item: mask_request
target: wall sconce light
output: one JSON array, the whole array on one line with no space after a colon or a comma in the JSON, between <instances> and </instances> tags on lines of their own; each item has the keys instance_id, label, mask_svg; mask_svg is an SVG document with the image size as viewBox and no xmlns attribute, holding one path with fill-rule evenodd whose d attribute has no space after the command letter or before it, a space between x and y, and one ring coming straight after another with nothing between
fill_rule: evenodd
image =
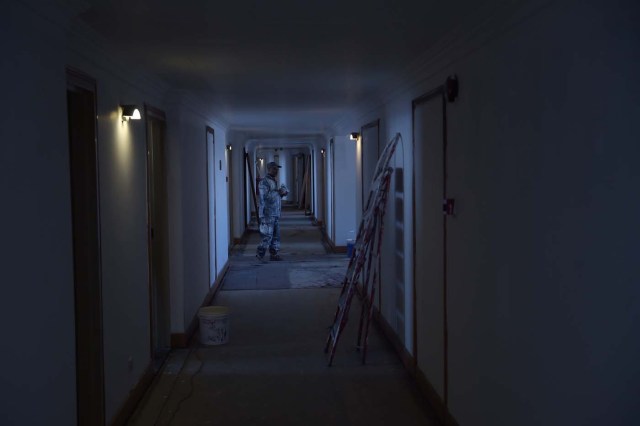
<instances>
[{"instance_id":1,"label":"wall sconce light","mask_svg":"<svg viewBox=\"0 0 640 426\"><path fill-rule=\"evenodd\" d=\"M325 150L323 147L320 151L322 156L326 155L325 154Z\"/></svg>"},{"instance_id":2,"label":"wall sconce light","mask_svg":"<svg viewBox=\"0 0 640 426\"><path fill-rule=\"evenodd\" d=\"M229 143L226 147L228 151L232 151L232 145L230 144Z\"/></svg>"},{"instance_id":3,"label":"wall sconce light","mask_svg":"<svg viewBox=\"0 0 640 426\"><path fill-rule=\"evenodd\" d=\"M360 135L359 133L355 132L351 133L350 134L350 140L358 141L357 140L359 139Z\"/></svg>"},{"instance_id":4,"label":"wall sconce light","mask_svg":"<svg viewBox=\"0 0 640 426\"><path fill-rule=\"evenodd\" d=\"M122 111L122 121L128 121L131 119L135 120L139 120L141 119L141 115L139 109L134 105L121 105Z\"/></svg>"}]
</instances>

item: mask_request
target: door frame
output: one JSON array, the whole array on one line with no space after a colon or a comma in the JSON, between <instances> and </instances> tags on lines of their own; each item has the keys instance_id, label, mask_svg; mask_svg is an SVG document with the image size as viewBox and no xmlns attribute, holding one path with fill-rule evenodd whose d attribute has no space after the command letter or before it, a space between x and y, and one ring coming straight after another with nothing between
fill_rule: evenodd
<instances>
[{"instance_id":1,"label":"door frame","mask_svg":"<svg viewBox=\"0 0 640 426\"><path fill-rule=\"evenodd\" d=\"M168 255L168 229L156 229L158 213L152 204L155 200L156 195L154 191L155 186L154 182L155 170L154 163L156 154L154 150L152 137L149 133L150 121L157 121L163 124L164 128L162 154L160 161L164 162L163 166L165 199L167 203L165 211L160 213L165 215L164 220L168 221L168 188L166 178L167 155L166 150L166 114L162 110L145 103L144 108L145 114L146 144L147 158L146 163L147 197L146 206L147 210L148 244L148 274L150 329L150 355L153 367L157 369L169 352L165 354L156 353L156 340L159 328L156 319L158 304L154 302L154 294L158 301L158 288L154 288L154 278L156 274L153 263L154 252L153 241L155 232L163 232L165 241L165 255ZM170 325L170 308L161 313ZM171 337L171 331L169 326L167 338L170 347ZM167 291L169 285L168 268L167 269L166 279ZM170 296L166 303L170 307ZM156 359L157 355L161 355L161 359Z\"/></svg>"},{"instance_id":2,"label":"door frame","mask_svg":"<svg viewBox=\"0 0 640 426\"><path fill-rule=\"evenodd\" d=\"M242 196L243 218L244 220L242 230L242 234L246 233L248 222L248 213L247 211L249 207L248 199L249 195L248 191L249 191L248 187L247 176L248 172L247 167L247 154L246 147L243 147L242 164L241 171L242 169L243 185L243 198Z\"/></svg>"},{"instance_id":3,"label":"door frame","mask_svg":"<svg viewBox=\"0 0 640 426\"><path fill-rule=\"evenodd\" d=\"M227 162L226 179L227 194L228 212L228 236L229 254L231 254L231 250L234 244L234 227L233 223L234 209L233 182L233 150L229 148L230 144L229 147L225 147L226 158Z\"/></svg>"},{"instance_id":4,"label":"door frame","mask_svg":"<svg viewBox=\"0 0 640 426\"><path fill-rule=\"evenodd\" d=\"M366 124L361 127L360 135L361 135L360 141L361 145L360 154L360 164L361 198L362 203L361 208L362 213L364 213L366 206L366 196L368 193L365 195L365 189L368 189L369 186L365 187L364 176L364 159L365 140L364 136L365 130L375 127L377 127L377 137L376 154L376 158L379 159L380 151L380 118Z\"/></svg>"},{"instance_id":5,"label":"door frame","mask_svg":"<svg viewBox=\"0 0 640 426\"><path fill-rule=\"evenodd\" d=\"M335 245L335 231L336 227L335 218L335 210L336 212L335 203L335 141L332 137L329 142L330 152L331 175L331 187L330 185L331 193L331 200L332 200L330 212L331 218L331 233L330 238L332 243Z\"/></svg>"},{"instance_id":6,"label":"door frame","mask_svg":"<svg viewBox=\"0 0 640 426\"><path fill-rule=\"evenodd\" d=\"M310 208L312 217L317 220L317 208L315 196L316 196L315 185L315 164L316 158L315 149L311 148L311 153L309 157L310 169L309 179L311 202L311 206Z\"/></svg>"},{"instance_id":7,"label":"door frame","mask_svg":"<svg viewBox=\"0 0 640 426\"><path fill-rule=\"evenodd\" d=\"M79 426L91 424L105 425L104 343L102 285L100 198L98 131L97 114L97 83L94 78L74 68L66 67L67 104L67 117L69 129L69 161L72 233L74 269L74 293L76 376L76 418ZM93 153L95 161L95 235L95 264L89 265L90 273L95 279L94 288L81 287L78 282L75 240L73 229L78 218L74 218L74 195L77 191L73 179L75 167L72 160L72 152L71 112L69 108L69 93L73 90L87 91L92 97L91 121L93 125ZM80 372L79 359L85 358L90 368L89 375L86 371ZM82 323L90 322L90 332L78 331L79 315ZM86 252L88 248L84 247L81 251ZM80 379L90 377L89 381Z\"/></svg>"},{"instance_id":8,"label":"door frame","mask_svg":"<svg viewBox=\"0 0 640 426\"><path fill-rule=\"evenodd\" d=\"M326 183L327 177L327 165L326 160L327 148L321 148L320 156L321 158L321 162L320 171L321 175L319 180L320 182L319 189L320 193L319 195L319 199L321 203L322 222L326 231L327 215L327 187Z\"/></svg>"},{"instance_id":9,"label":"door frame","mask_svg":"<svg viewBox=\"0 0 640 426\"><path fill-rule=\"evenodd\" d=\"M442 159L443 163L443 177L442 200L447 199L447 130L445 86L441 85L420 96L412 101L412 153L416 152L415 121L415 113L416 107L423 103L440 97L442 101L443 125L443 139L442 143L443 155ZM443 340L444 366L443 401L445 410L448 410L448 350L447 275L447 216L443 215L443 308ZM415 171L412 175L412 224L414 235L412 246L413 257L412 262L412 271L413 279L412 288L413 310L413 328L412 339L413 359L417 366L418 354L417 341L418 343L417 326L417 308L416 304L417 296L416 261L416 239L415 233L416 225L416 182ZM416 169L416 156L412 154L412 165L414 172Z\"/></svg>"}]
</instances>

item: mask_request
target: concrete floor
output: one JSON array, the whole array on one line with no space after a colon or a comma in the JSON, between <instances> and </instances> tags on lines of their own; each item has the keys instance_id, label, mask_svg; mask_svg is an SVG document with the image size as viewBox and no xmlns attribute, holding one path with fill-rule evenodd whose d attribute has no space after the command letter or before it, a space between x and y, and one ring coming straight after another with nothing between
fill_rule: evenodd
<instances>
[{"instance_id":1,"label":"concrete floor","mask_svg":"<svg viewBox=\"0 0 640 426\"><path fill-rule=\"evenodd\" d=\"M370 331L366 366L362 364L355 346L360 304L353 300L351 319L340 340L333 365L328 368L324 345L335 312L342 279L347 266L346 255L326 254L319 231L302 212L286 210L282 219L282 262L259 262L254 255L259 236L253 231L245 244L236 248L230 260L230 268L212 304L231 308L228 344L214 346L201 346L196 335L187 349L173 350L128 424L133 425L346 425L439 425L390 346L373 326Z\"/></svg>"}]
</instances>

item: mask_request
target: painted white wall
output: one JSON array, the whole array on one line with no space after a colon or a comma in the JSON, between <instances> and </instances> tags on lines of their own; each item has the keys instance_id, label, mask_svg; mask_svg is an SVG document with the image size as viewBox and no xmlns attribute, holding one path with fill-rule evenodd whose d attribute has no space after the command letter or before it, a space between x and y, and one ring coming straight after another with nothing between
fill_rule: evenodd
<instances>
[{"instance_id":1,"label":"painted white wall","mask_svg":"<svg viewBox=\"0 0 640 426\"><path fill-rule=\"evenodd\" d=\"M66 82L64 56L60 48L64 33L49 22L32 16L29 10L17 2L8 2L0 15L0 46L4 55L0 65L0 80L4 102L0 103L0 197L3 205L0 216L3 225L0 264L2 268L2 308L0 312L0 329L4 342L0 357L3 366L0 376L4 396L0 401L0 423L5 425L42 424L76 424L74 300L69 163L66 102Z\"/></svg>"},{"instance_id":2,"label":"painted white wall","mask_svg":"<svg viewBox=\"0 0 640 426\"><path fill-rule=\"evenodd\" d=\"M457 66L468 92L451 109L451 194L460 198L460 220L451 225L450 293L452 310L450 319L451 407L462 422L482 417L486 423L540 424L552 417L557 424L632 424L640 419L640 413L630 395L638 393L640 341L632 337L640 332L640 288L635 284L638 225L640 201L628 195L636 192L640 179L631 160L639 155L640 130L631 118L640 114L640 57L637 50L640 32L635 20L630 20L628 7L615 7L606 1L560 3L547 9ZM487 409L488 397L502 401L506 409L498 417ZM612 218L610 205L623 204ZM498 66L508 54L510 67Z\"/></svg>"},{"instance_id":3,"label":"painted white wall","mask_svg":"<svg viewBox=\"0 0 640 426\"><path fill-rule=\"evenodd\" d=\"M362 201L362 184L363 186L362 177L362 156L363 148L362 139L361 137L354 141L347 137L348 142L355 147L355 162L353 166L355 175L355 191L354 195L356 220L356 234L358 230L357 228L362 220L362 212L363 208Z\"/></svg>"},{"instance_id":4,"label":"painted white wall","mask_svg":"<svg viewBox=\"0 0 640 426\"><path fill-rule=\"evenodd\" d=\"M105 410L107 419L111 419L119 409L131 389L138 381L149 364L149 290L147 232L146 132L144 120L123 123L119 116L118 105L124 101L140 105L149 98L139 89L123 83L107 73L79 60L71 62L74 66L87 72L97 79L98 132L102 273L105 388ZM129 357L133 363L133 368L129 370Z\"/></svg>"},{"instance_id":5,"label":"painted white wall","mask_svg":"<svg viewBox=\"0 0 640 426\"><path fill-rule=\"evenodd\" d=\"M216 154L219 159L223 149L225 129L212 123L184 102L173 99L164 106L163 93L152 87L138 85L100 66L92 66L98 59L86 55L82 45L77 45L78 54L71 54L70 64L89 73L98 80L98 95L102 239L103 302L105 364L105 396L107 420L113 418L145 371L149 361L149 336L146 183L146 136L143 122L120 123L116 106L124 102L140 104L148 103L167 111L167 158L169 219L171 331L175 333L184 333L208 291L206 161L205 125L209 124L216 129ZM220 270L227 260L226 221L226 190L219 175L216 184L218 237L218 264ZM129 358L133 359L133 369L128 368ZM216 167L217 175L223 173Z\"/></svg>"},{"instance_id":6,"label":"painted white wall","mask_svg":"<svg viewBox=\"0 0 640 426\"><path fill-rule=\"evenodd\" d=\"M640 288L635 284L639 207L636 194L640 181L634 162L639 153L640 130L634 118L640 111L640 73L638 6L629 1L613 3L595 0L586 2L569 1L544 4L532 2L506 17L501 25L484 28L448 49L445 57L435 57L423 70L419 83L398 91L378 112L385 123L387 138L399 131L404 137L406 176L405 226L409 237L411 224L411 100L442 83L449 74L456 72L460 79L460 99L448 105L449 153L449 194L457 199L458 217L449 222L449 408L460 424L488 425L503 424L635 424L640 417L633 395L638 395L640 343L636 337L640 329ZM352 127L373 117L365 114L344 127ZM409 258L405 270L410 291L412 262ZM404 252L411 256L412 242L408 236Z\"/></svg>"},{"instance_id":7,"label":"painted white wall","mask_svg":"<svg viewBox=\"0 0 640 426\"><path fill-rule=\"evenodd\" d=\"M207 214L208 193L207 184L206 126L209 125L215 129L215 163L214 167L216 199L216 235L218 272L222 270L228 258L226 193L224 151L226 144L226 129L211 122L199 112L194 110L189 106L179 101L171 104L168 114L172 117L169 141L171 155L176 154L171 161L177 161L180 172L174 176L173 187L170 191L169 200L174 216L170 218L171 283L172 333L183 333L197 313L209 289L208 231L209 221ZM222 160L222 170L220 170L220 160Z\"/></svg>"},{"instance_id":8,"label":"painted white wall","mask_svg":"<svg viewBox=\"0 0 640 426\"><path fill-rule=\"evenodd\" d=\"M0 64L4 92L12 102L1 106L2 165L1 196L11 208L2 209L2 221L9 224L3 237L3 276L6 282L4 297L11 301L2 311L3 336L13 344L2 351L3 371L1 381L10 399L0 404L1 424L76 424L74 305L65 67L69 65L90 75L97 80L98 145L100 195L106 422L110 423L149 364L149 313L146 192L146 138L144 121L121 123L117 106L123 103L150 104L167 112L167 143L171 264L171 303L178 320L172 317L172 331L182 332L207 293L206 228L202 225L206 200L204 164L197 166L204 158L205 124L216 128L218 156L223 152L226 129L179 103L164 102L166 85L144 75L95 42L88 34L69 28L62 17L24 7L22 3L12 2L0 18L1 44L8 60ZM227 261L226 209L218 213L220 266ZM223 207L227 199L222 177L216 189ZM33 410L33 401L38 401L38 410ZM129 357L134 363L129 370Z\"/></svg>"},{"instance_id":9,"label":"painted white wall","mask_svg":"<svg viewBox=\"0 0 640 426\"><path fill-rule=\"evenodd\" d=\"M636 359L640 358L636 253L640 205L635 194L640 183L633 161L638 155L639 72L637 6L630 1L610 2L591 0L557 2L543 9L505 20L504 27L449 50L449 57L436 59L425 68L419 83L396 94L379 112L388 138L402 132L406 149L411 141L411 100L440 83L453 71L461 77L461 97L449 106L450 182L452 195L458 199L459 217L451 223L450 330L450 408L461 424L548 424L551 418L559 424L631 424L638 418L634 400L640 380ZM148 331L141 321L146 304L138 305L145 283L146 254L141 251L141 175L140 131L133 122L124 129L109 114L126 98L156 101L161 91L129 79L99 54L84 50L83 56L67 51L64 31L13 2L0 17L1 45L8 60L0 63L4 93L11 102L0 107L2 198L12 201L0 214L7 225L3 242L3 273L7 283L21 283L5 287L5 297L11 301L2 311L3 336L13 344L2 351L4 390L13 397L1 403L2 424L75 424L75 390L73 290L64 66L70 61L98 78L102 202L105 254L105 355L108 419L112 417L142 370L142 345L148 343ZM183 306L171 328L180 333L206 292L206 262L195 254L206 236L202 214L206 193L195 170L184 170L202 160L197 141L204 147L204 127L209 121L185 114L182 107L157 102L168 111L172 306ZM356 228L355 218L355 145L345 137L336 137L336 244L344 245L345 233ZM411 256L411 150L405 150L405 253ZM123 360L133 355L135 368L129 373ZM358 126L374 117L361 116L347 127ZM405 266L408 287L412 281L410 257ZM406 291L407 315L411 315L410 291ZM408 349L412 332L408 326L406 332ZM115 194L130 202L121 206ZM32 400L40 401L37 411L32 409ZM216 138L225 130L216 126ZM19 317L21 329L12 326Z\"/></svg>"},{"instance_id":10,"label":"painted white wall","mask_svg":"<svg viewBox=\"0 0 640 426\"><path fill-rule=\"evenodd\" d=\"M46 141L49 160L61 173L62 180L51 179L56 174L43 167L39 169L45 174L31 183L35 188L55 184L59 189L48 188L49 194L63 193L39 209L47 218L39 221L64 234L56 236L56 244L64 245L70 234L68 163L65 66L71 66L89 74L97 80L98 146L100 198L105 387L105 413L107 420L111 419L148 365L149 333L146 215L146 165L144 124L136 122L122 124L118 116L118 105L126 101L158 100L132 82L124 83L97 54L91 60L79 52L86 46L72 34L66 39L59 36L60 27L53 28L51 23L16 7L13 18L16 22L32 22L36 28L30 28L25 24L15 32L29 31L31 40L8 36L21 53L12 56L30 58L23 52L32 52L39 57L20 78L27 85L36 85L14 97L29 99L32 105L22 111L31 111L25 116L38 121L29 126L42 134L41 140ZM50 315L30 302L31 309L42 311L47 321L47 334L60 340L34 352L48 354L47 359L63 363L69 370L66 377L75 378L73 304L73 275L61 280L64 273L38 262L47 272L47 279L38 278L47 286L45 290L29 284L32 299L34 294L61 310L66 308L67 314ZM64 405L64 399L75 401L75 385L65 391L41 386L50 393L45 398L58 406L49 411L23 410L20 421L27 421L23 416L42 415L50 422ZM42 256L44 264L54 258L59 265L72 264L72 253L58 248ZM24 154L14 158L15 163L33 164L33 155ZM28 140L18 121L12 127L21 135L11 139ZM65 317L72 320L63 330L54 331ZM35 383L47 379L48 372L28 381ZM75 403L73 401L72 420L59 422L71 424L75 423ZM66 378L50 381L64 387ZM40 373L30 367L14 371ZM24 97L32 89L38 90L38 95ZM61 208L66 212L64 216L56 216L55 211ZM48 338L31 337L44 345ZM65 346L65 335L71 337L71 346ZM48 105L45 110L37 112L38 104ZM7 81L14 81L10 73L3 74ZM46 245L47 238L40 238L38 245ZM49 290L59 294L54 297L47 296ZM60 299L70 290L69 300ZM133 359L133 369L128 368L129 358ZM53 373L60 370L60 366L51 366ZM43 197L35 197L42 204ZM22 352L28 347L20 345Z\"/></svg>"}]
</instances>

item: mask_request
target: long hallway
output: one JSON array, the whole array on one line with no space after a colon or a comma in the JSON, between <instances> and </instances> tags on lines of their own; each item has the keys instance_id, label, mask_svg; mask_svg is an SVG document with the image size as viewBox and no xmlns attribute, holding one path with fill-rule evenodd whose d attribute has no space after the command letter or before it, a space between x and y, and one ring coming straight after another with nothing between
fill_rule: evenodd
<instances>
[{"instance_id":1,"label":"long hallway","mask_svg":"<svg viewBox=\"0 0 640 426\"><path fill-rule=\"evenodd\" d=\"M190 1L8 0L0 13L4 107L0 116L0 187L2 234L2 387L0 426L247 425L434 424L433 417L449 426L640 426L640 196L640 123L640 0L284 1ZM355 347L360 311L355 304L331 368L323 351L347 265L347 242L360 227L372 186L387 203L374 222L386 231L382 240L364 232L378 256L366 272L378 283L368 365L362 366ZM282 199L305 210L288 209L283 220L282 263L255 259L258 234L250 219L260 212L254 194L272 162L279 166L277 181L291 191ZM231 308L228 344L201 346L197 326L201 307L212 304Z\"/></svg>"},{"instance_id":2,"label":"long hallway","mask_svg":"<svg viewBox=\"0 0 640 426\"><path fill-rule=\"evenodd\" d=\"M369 425L439 425L392 348L374 326L370 332L367 364L362 365L355 347L359 303L353 302L351 319L340 342L332 367L328 367L323 349L328 328L332 321L348 260L345 254L328 254L323 245L320 228L311 224L311 218L296 210L284 209L281 224L283 262L261 262L254 257L259 235L255 229L249 232L247 240L234 248L227 273L212 304L230 307L229 343L217 346L200 345L197 332L186 349L173 350L129 422L131 426L162 425Z\"/></svg>"}]
</instances>

